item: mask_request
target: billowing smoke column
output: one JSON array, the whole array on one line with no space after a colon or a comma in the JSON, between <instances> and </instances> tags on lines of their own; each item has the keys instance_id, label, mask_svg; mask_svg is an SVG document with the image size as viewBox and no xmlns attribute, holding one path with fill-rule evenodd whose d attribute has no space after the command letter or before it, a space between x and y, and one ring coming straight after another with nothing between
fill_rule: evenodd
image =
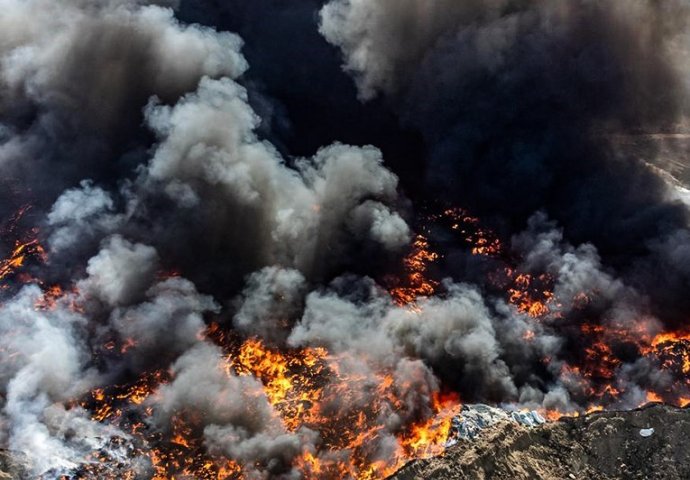
<instances>
[{"instance_id":1,"label":"billowing smoke column","mask_svg":"<svg viewBox=\"0 0 690 480\"><path fill-rule=\"evenodd\" d=\"M0 213L2 220L0 283L0 446L26 457L31 478L265 478L382 478L413 456L439 453L449 408L460 398L568 414L605 406L632 408L650 399L690 403L690 347L687 326L690 253L687 191L684 187L690 5L683 1L346 0L281 2L88 0L0 0Z\"/></svg>"},{"instance_id":2,"label":"billowing smoke column","mask_svg":"<svg viewBox=\"0 0 690 480\"><path fill-rule=\"evenodd\" d=\"M687 2L541 2L489 1L465 2L393 2L343 1L329 2L321 12L321 32L344 52L346 70L354 74L361 98L368 99L380 93L389 96L404 123L421 131L428 145L428 184L443 198L468 207L487 220L496 217L496 226L511 234L523 228L528 217L541 209L560 224L571 243L592 243L610 266L649 297L655 312L684 323L688 305L681 284L688 283L687 261L667 262L668 247L687 227L687 209L678 196L649 166L674 161L683 164L686 144L681 143L659 155L662 143L623 140L682 133L687 111Z\"/></svg>"}]
</instances>

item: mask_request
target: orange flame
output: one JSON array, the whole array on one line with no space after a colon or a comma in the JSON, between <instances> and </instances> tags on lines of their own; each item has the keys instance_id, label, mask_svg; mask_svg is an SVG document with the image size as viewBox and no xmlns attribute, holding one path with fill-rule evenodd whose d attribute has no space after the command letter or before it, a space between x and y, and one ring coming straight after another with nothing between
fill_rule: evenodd
<instances>
[{"instance_id":1,"label":"orange flame","mask_svg":"<svg viewBox=\"0 0 690 480\"><path fill-rule=\"evenodd\" d=\"M394 411L403 414L407 407L404 398L414 386L396 382L392 374L384 369L365 375L350 367L351 357L335 356L320 348L278 350L268 347L258 339L248 339L234 346L220 332L220 328L215 324L208 329L208 334L227 341L224 368L232 375L251 375L263 383L263 392L287 430L294 432L303 427L319 432L321 440L317 451L303 451L293 463L305 479L351 478L359 480L385 478L413 458L423 458L442 453L449 433L452 417L460 410L457 396L433 393L426 410L419 410L406 425L390 432L398 439L394 453L382 459L376 453L376 440L384 429L391 429L386 423L386 413ZM150 459L156 473L153 478L161 480L191 476L202 479L243 478L242 465L231 459L214 458L204 453L195 418L183 413L172 417L168 441L161 442L159 437L150 438L145 419L136 423L126 422L128 408L138 407L140 412L146 399L155 394L158 386L171 380L169 374L163 370L144 375L133 384L96 389L81 404L91 410L94 420L111 422L129 428L129 433L138 436L148 448L138 452ZM144 415L153 415L152 407L144 407Z\"/></svg>"},{"instance_id":2,"label":"orange flame","mask_svg":"<svg viewBox=\"0 0 690 480\"><path fill-rule=\"evenodd\" d=\"M428 392L426 405L411 407L405 397L416 390L414 386L396 379L394 373L382 367L365 374L350 366L366 358L354 359L343 354L335 355L322 348L275 349L255 338L240 342L227 336L217 324L212 324L199 340L212 340L225 349L224 368L234 375L250 375L262 382L264 394L287 430L294 433L305 427L319 433L321 441L316 451L303 451L293 463L305 479L353 478L358 480L386 478L411 459L443 454L453 418L459 411L460 401L457 396L442 396L437 392ZM171 372L158 370L144 373L132 383L95 389L79 404L89 410L96 421L117 424L139 440L138 455L148 457L153 467L155 480L182 479L186 476L204 480L243 479L243 465L233 459L215 458L205 452L199 428L201 421L188 411L173 415L168 432L153 432L148 421L155 412L147 401L162 384L171 381ZM690 404L690 335L686 332L664 332L654 335L643 327L644 322L633 322L625 327L583 324L578 332L583 338L579 359L560 368L560 380L581 390L588 406L579 412L545 411L543 415L550 419L600 411L623 396L625 387L616 382L623 363L613 342L625 341L636 346L640 354L656 361L660 367L681 379L672 391L647 390L645 399L649 403L663 401L684 407ZM533 327L556 309L552 278L546 274L520 272L507 267L501 274L507 301L535 322ZM436 294L440 284L428 277L430 265L440 258L424 235L417 235L403 263L406 276L389 292L398 305L418 310L416 299ZM491 231L480 229L479 220L460 209L449 209L437 217L451 222L451 229L462 235L473 255L497 257L503 254L503 246ZM0 281L15 277L31 257L46 262L45 252L33 233L33 237L16 243L11 255L0 261ZM57 302L76 297L58 286L44 287L43 296L34 304L37 310L55 310ZM114 480L118 478L135 479L134 471L122 470L112 475L91 464L85 469L95 478ZM127 355L137 339L123 339L104 345L109 355ZM394 439L395 444L385 459L377 454L376 442L384 432ZM588 293L583 292L573 299L575 305L584 307L590 302ZM400 413L401 425L393 427L385 422L391 412ZM113 460L99 453L94 453L94 459L104 464ZM535 329L524 332L524 341L535 340ZM160 274L161 279L176 276L177 272L170 270ZM81 309L71 300L70 309Z\"/></svg>"},{"instance_id":3,"label":"orange flame","mask_svg":"<svg viewBox=\"0 0 690 480\"><path fill-rule=\"evenodd\" d=\"M425 277L429 264L436 261L440 256L431 250L428 240L422 235L417 235L412 245L412 251L403 261L406 274L405 281L405 286L396 287L391 289L390 293L396 303L402 306L410 305L414 307L415 301L420 297L427 297L433 295L439 283Z\"/></svg>"}]
</instances>

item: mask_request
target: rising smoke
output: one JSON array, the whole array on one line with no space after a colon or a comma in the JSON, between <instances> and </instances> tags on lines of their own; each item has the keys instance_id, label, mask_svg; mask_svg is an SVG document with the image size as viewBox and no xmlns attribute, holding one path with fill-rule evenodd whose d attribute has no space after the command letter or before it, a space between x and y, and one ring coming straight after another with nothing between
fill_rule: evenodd
<instances>
[{"instance_id":1,"label":"rising smoke","mask_svg":"<svg viewBox=\"0 0 690 480\"><path fill-rule=\"evenodd\" d=\"M0 0L0 165L2 180L0 215L8 218L22 203L32 203L31 227L38 227L48 260L29 273L67 290L51 308L39 308L44 295L36 284L0 290L0 447L26 454L34 475L58 475L75 468L107 438L132 436L95 419L77 401L94 389L130 381L152 371L167 371L171 378L140 407L155 410L150 427L169 436L180 415L192 418L206 453L241 463L248 478L300 478L299 457L347 458L347 449L324 450L321 432L306 427L288 428L264 392L261 378L227 371L223 350L203 333L212 322L233 335L258 338L277 350L322 349L339 359L340 375L361 379L355 396L337 395L325 412L356 412L378 401L380 372L389 372L399 398L377 411L380 428L367 454L372 462L392 457L402 428L431 414L432 400L441 390L457 391L463 399L573 412L589 407L599 381L568 366L590 362L583 325L649 336L686 325L690 302L690 235L683 183L658 172L671 161L685 166L683 143L635 149L620 139L684 133L688 102L687 46L690 5L684 1L339 0L294 2L289 11L280 2L88 0ZM442 227L427 232L443 254L434 274L440 281L439 295L418 299L413 310L395 303L386 289L385 274L396 266L434 203L471 208L504 239L504 258L476 258ZM644 401L646 390L670 392L675 378L630 347L629 338L607 338L622 360L613 381L620 392L606 406L633 407ZM511 303L485 273L498 267L548 278L553 300L538 322ZM139 474L150 479L152 467L143 462ZM113 355L106 345L130 345Z\"/></svg>"},{"instance_id":2,"label":"rising smoke","mask_svg":"<svg viewBox=\"0 0 690 480\"><path fill-rule=\"evenodd\" d=\"M660 245L687 228L687 208L648 165L665 161L654 151L630 151L620 145L620 137L683 131L688 106L686 57L688 4L682 1L662 2L480 2L380 2L332 1L321 11L321 32L344 51L345 68L355 76L361 97L367 99L380 92L391 97L403 122L422 132L428 145L427 184L442 197L470 207L480 215L497 217L496 224L514 234L536 210L544 210L563 227L571 243L592 243L607 262L629 281L651 295L659 314L668 314L677 307L688 311L682 288L657 290L657 276L645 273L660 262ZM675 286L688 281L687 263L679 262L675 267L665 264L664 276ZM683 163L685 148L664 153ZM669 290L679 294L669 299Z\"/></svg>"}]
</instances>

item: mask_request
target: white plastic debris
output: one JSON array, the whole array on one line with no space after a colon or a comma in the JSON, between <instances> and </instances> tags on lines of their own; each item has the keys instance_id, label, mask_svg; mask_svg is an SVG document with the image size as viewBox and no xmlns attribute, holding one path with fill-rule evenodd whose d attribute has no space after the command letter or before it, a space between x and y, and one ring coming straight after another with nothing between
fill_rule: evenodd
<instances>
[{"instance_id":1,"label":"white plastic debris","mask_svg":"<svg viewBox=\"0 0 690 480\"><path fill-rule=\"evenodd\" d=\"M530 427L540 425L546 422L544 418L536 411L522 412L515 411L510 415L516 422L522 425Z\"/></svg>"},{"instance_id":2,"label":"white plastic debris","mask_svg":"<svg viewBox=\"0 0 690 480\"><path fill-rule=\"evenodd\" d=\"M645 429L641 429L640 432L639 432L642 437L650 437L654 432L654 428L649 428Z\"/></svg>"},{"instance_id":3,"label":"white plastic debris","mask_svg":"<svg viewBox=\"0 0 690 480\"><path fill-rule=\"evenodd\" d=\"M477 437L482 430L501 421L511 420L521 425L529 427L534 427L546 423L546 421L537 411L527 411L523 412L515 411L509 412L505 410L488 406L483 404L477 404L473 405L464 405L459 415L452 419L451 430L446 444L446 448L454 445L460 440L472 440Z\"/></svg>"},{"instance_id":4,"label":"white plastic debris","mask_svg":"<svg viewBox=\"0 0 690 480\"><path fill-rule=\"evenodd\" d=\"M534 420L537 424L542 424L546 423L546 419L543 418L538 412L533 410L532 412L531 410L531 414Z\"/></svg>"},{"instance_id":5,"label":"white plastic debris","mask_svg":"<svg viewBox=\"0 0 690 480\"><path fill-rule=\"evenodd\" d=\"M500 409L481 404L474 405L464 405L460 414L452 419L451 432L446 445L450 446L456 443L459 439L466 440L471 440L475 438L481 430L496 423L501 420L505 420L509 418L508 414L504 411Z\"/></svg>"}]
</instances>

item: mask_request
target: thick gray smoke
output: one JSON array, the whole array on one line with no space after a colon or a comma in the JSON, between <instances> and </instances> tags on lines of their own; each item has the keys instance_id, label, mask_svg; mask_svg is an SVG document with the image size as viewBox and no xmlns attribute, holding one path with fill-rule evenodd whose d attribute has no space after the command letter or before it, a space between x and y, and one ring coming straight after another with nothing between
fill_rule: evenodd
<instances>
[{"instance_id":1,"label":"thick gray smoke","mask_svg":"<svg viewBox=\"0 0 690 480\"><path fill-rule=\"evenodd\" d=\"M180 268L209 288L206 273L230 286L210 289L215 294L233 290L247 273L265 266L250 278L236 316L238 329L270 339L276 324L300 316L307 282L346 264L355 247L384 252L400 250L410 240L410 228L394 209L398 201L396 176L386 169L378 149L337 144L322 148L313 157L294 159L289 166L275 148L254 133L261 121L249 105L246 89L234 81L246 68L237 36L203 27L180 25L169 8L144 2L31 2L3 1L2 86L3 139L1 153L3 173L21 188L37 189L35 201L46 210L44 225L52 276L66 285L72 281L76 290L44 309L38 287L27 287L3 304L3 445L28 455L33 474L64 471L84 460L99 436L126 435L89 421L81 409L64 410L56 406L80 398L91 389L170 365L175 379L162 389L154 402L164 431L174 415L189 411L206 417L204 431L208 452L258 468L256 475L292 478L292 459L316 440L314 431L290 433L265 398L258 404L262 384L254 378L226 376L219 349L202 340L206 313L220 311L219 304L182 277L158 278L166 267ZM139 117L156 137L149 159L138 161L144 144L133 135ZM110 342L130 346L120 359L93 362L92 356ZM134 141L132 153L117 149L121 140ZM295 269L286 277L276 265ZM284 288L287 296L271 306ZM287 304L291 317L281 317Z\"/></svg>"},{"instance_id":2,"label":"thick gray smoke","mask_svg":"<svg viewBox=\"0 0 690 480\"><path fill-rule=\"evenodd\" d=\"M418 70L420 66L431 67L427 62L441 61L436 55L447 56L456 54L457 65L437 73L453 76L470 72L478 66L466 65L466 54L474 55L481 64L480 68L489 68L496 72L510 61L511 50L521 34L521 29L527 21L540 41L552 36L576 34L581 38L570 38L574 42L585 40L587 33L574 30L582 19L608 23L607 32L599 32L601 41L618 50L614 55L627 55L634 51L647 54L626 65L637 79L666 73L650 71L650 63L657 61L660 65L671 56L684 54L685 49L687 4L682 1L672 1L661 4L645 0L638 0L625 4L609 1L602 2L580 1L576 2L556 1L474 0L466 2L414 0L372 2L365 0L331 0L320 11L320 31L328 41L341 48L345 59L345 68L355 74L362 98L370 98L379 92L392 93L409 88L410 84L428 73ZM635 28L636 45L622 44L632 33L628 28ZM459 42L476 36L476 41L463 46ZM684 70L687 66L676 62L673 66ZM652 51L663 58L652 59ZM454 48L475 50L465 52Z\"/></svg>"},{"instance_id":3,"label":"thick gray smoke","mask_svg":"<svg viewBox=\"0 0 690 480\"><path fill-rule=\"evenodd\" d=\"M2 6L0 53L0 107L3 113L2 130L7 132L0 151L0 161L6 178L17 183L36 185L43 202L66 187L85 178L110 179L137 160L135 137L141 118L141 108L152 94L173 102L180 94L194 89L202 75L236 77L248 67L239 52L241 41L235 34L216 32L207 28L179 25L170 9L162 7L173 2L101 1L24 1L4 0ZM10 204L11 198L3 198L4 203Z\"/></svg>"},{"instance_id":4,"label":"thick gray smoke","mask_svg":"<svg viewBox=\"0 0 690 480\"><path fill-rule=\"evenodd\" d=\"M672 248L673 241L688 234L688 212L678 186L649 165L656 165L682 172L687 164L687 142L666 140L687 137L688 99L688 25L690 5L685 1L658 2L643 0L630 2L602 1L490 1L470 2L333 0L321 9L320 32L343 52L344 68L352 73L365 100L381 92L394 106L405 124L423 133L428 148L427 185L438 197L469 208L511 234L519 232L536 211L543 210L563 227L567 240L574 244L591 243L614 272L648 296L655 313L674 326L685 321L688 306L683 286L689 280L687 262L668 263L662 245Z\"/></svg>"},{"instance_id":5,"label":"thick gray smoke","mask_svg":"<svg viewBox=\"0 0 690 480\"><path fill-rule=\"evenodd\" d=\"M385 205L396 203L397 177L383 167L380 151L372 147L360 148L338 145L322 148L313 158L296 160L294 168L288 168L272 145L258 139L253 132L260 120L247 104L245 89L228 79L214 81L203 78L197 92L184 97L174 107L152 106L147 107L147 121L161 139L155 154L139 180L141 188L166 194L175 202L180 217L195 212L197 205L206 210L204 216L212 215L202 227L217 242L227 242L240 250L239 254L258 256L257 261L296 267L310 275L322 272L347 249L347 244L353 240L369 240L391 249L403 247L409 238L409 229L400 217ZM330 251L327 258L322 256L327 244Z\"/></svg>"},{"instance_id":6,"label":"thick gray smoke","mask_svg":"<svg viewBox=\"0 0 690 480\"><path fill-rule=\"evenodd\" d=\"M613 331L623 331L634 321L638 334L655 335L662 327L652 316L642 295L604 271L594 248L590 244L574 248L563 241L562 231L540 213L530 220L529 228L513 239L511 248L525 259L517 268L523 272L547 272L554 280L552 309L537 322L500 299L486 296L475 286L444 281L444 296L420 299L417 311L391 305L388 294L365 279L358 290L366 292L353 297L342 293L342 284L353 279L337 279L329 290L307 295L303 316L291 330L288 342L296 346L313 345L324 346L334 352L352 352L373 358L378 362L394 362L406 353L422 359L447 381L454 381L468 399L512 403L571 411L589 400L580 390L587 380L562 368L572 359L566 343L571 325L578 325L576 318L583 315L581 294L586 291L590 296L585 300L603 324ZM641 375L636 379L621 379L629 391L642 392L648 377ZM548 357L549 383L535 372L535 365ZM637 397L619 399L619 405L630 407L641 400Z\"/></svg>"},{"instance_id":7,"label":"thick gray smoke","mask_svg":"<svg viewBox=\"0 0 690 480\"><path fill-rule=\"evenodd\" d=\"M494 20L511 4L518 3L507 0L471 0L463 3L450 0L384 0L377 2L362 0L335 0L326 4L320 12L321 18L320 31L328 41L340 47L345 55L345 68L355 75L361 98L370 100L380 90L392 93L405 86L428 51L433 49L442 37L455 34L459 27L471 25L481 21ZM495 44L489 43L484 47L489 55Z\"/></svg>"},{"instance_id":8,"label":"thick gray smoke","mask_svg":"<svg viewBox=\"0 0 690 480\"><path fill-rule=\"evenodd\" d=\"M200 345L182 355L172 367L175 374L175 380L161 389L159 415L169 417L182 412L204 412L203 432L206 445L211 453L235 459L249 466L249 478L265 478L272 475L277 478L299 478L299 473L291 471L291 460L304 450L313 450L314 433L307 431L289 433L263 392L263 385L255 378L230 375L222 368L221 352L216 346ZM254 473L253 468L259 469Z\"/></svg>"},{"instance_id":9,"label":"thick gray smoke","mask_svg":"<svg viewBox=\"0 0 690 480\"><path fill-rule=\"evenodd\" d=\"M301 478L296 459L306 454L322 460L347 460L352 451L324 449L324 432L288 426L267 395L261 378L231 371L227 348L234 339L255 337L280 351L324 347L341 371L320 380L324 390L336 392L321 408L325 417L349 420L376 403L376 437L367 441L366 459L386 462L399 452L399 435L407 425L431 415L433 399L443 388L459 392L465 400L574 412L587 408L600 381L570 367L589 361L582 324L649 337L679 323L690 306L686 295L690 270L688 208L678 187L649 166L669 164L652 148L630 154L621 137L681 130L687 109L687 2L452 0L342 0L297 2L294 18L274 2L214 7L250 23L258 17L313 28L304 39L261 45L246 24L253 55L270 50L258 63L271 82L252 76L239 35L178 20L178 11L211 9L209 3L123 0L0 0L0 172L8 187L0 192L0 215L7 218L19 205L30 201L47 261L27 268L27 278L0 279L0 446L25 454L34 476L73 471L112 438L137 443L128 432L92 419L82 401L93 389L128 383L154 371L171 377L133 413L154 412L145 428L168 437L180 419L192 419L204 454L238 461L249 478ZM505 259L477 259L445 232L425 231L446 257L438 262L439 295L418 299L413 308L397 305L383 286L382 272L399 262L423 218L420 207L401 193L395 159L388 159L377 146L328 141L306 154L289 155L282 126L290 123L288 101L275 98L281 91L290 98L305 96L305 111L317 104L339 122L343 139L360 128L387 145L406 135L398 121L424 140L418 162L427 173L419 190L480 212L504 239ZM614 346L622 359L611 382L624 393L608 403L622 408L640 405L647 390L669 391L675 378L620 338ZM538 321L520 309L484 277L489 267L550 278L553 297ZM342 92L319 76L330 69L302 57L296 79L281 77L269 64L287 48L341 55L357 87ZM381 397L382 376L390 377L397 401ZM231 340L219 347L207 333L211 323ZM55 301L44 290L58 284L66 292ZM3 256L15 239L7 238L0 245ZM143 461L139 474L151 476L151 466Z\"/></svg>"}]
</instances>

